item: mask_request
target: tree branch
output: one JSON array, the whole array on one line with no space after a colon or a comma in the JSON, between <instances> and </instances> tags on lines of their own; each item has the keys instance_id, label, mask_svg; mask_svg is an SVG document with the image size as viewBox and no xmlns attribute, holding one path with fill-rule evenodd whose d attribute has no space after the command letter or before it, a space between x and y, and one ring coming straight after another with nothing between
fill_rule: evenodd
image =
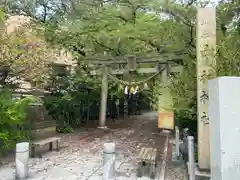
<instances>
[{"instance_id":1,"label":"tree branch","mask_svg":"<svg viewBox=\"0 0 240 180\"><path fill-rule=\"evenodd\" d=\"M163 53L166 51L162 49L162 47L157 45L152 42L152 41L139 38L131 37L129 37L129 39L142 41L143 42L146 44L150 45L151 47L155 48L158 53Z\"/></svg>"},{"instance_id":2,"label":"tree branch","mask_svg":"<svg viewBox=\"0 0 240 180\"><path fill-rule=\"evenodd\" d=\"M196 46L194 42L194 33L193 35L194 31L194 27L192 26L190 26L190 38L189 45L194 48L196 49Z\"/></svg>"},{"instance_id":3,"label":"tree branch","mask_svg":"<svg viewBox=\"0 0 240 180\"><path fill-rule=\"evenodd\" d=\"M121 54L122 53L118 50L120 49L116 50L114 49L105 45L106 44L103 44L100 42L96 40L94 40L94 42L103 47L115 53L116 56L120 56Z\"/></svg>"},{"instance_id":4,"label":"tree branch","mask_svg":"<svg viewBox=\"0 0 240 180\"><path fill-rule=\"evenodd\" d=\"M83 56L86 56L86 53L82 50L76 46L75 47L74 45L72 50Z\"/></svg>"},{"instance_id":5,"label":"tree branch","mask_svg":"<svg viewBox=\"0 0 240 180\"><path fill-rule=\"evenodd\" d=\"M161 9L161 11L175 18L180 21L184 24L191 27L192 26L194 25L188 22L183 18L179 15L178 15L169 9Z\"/></svg>"}]
</instances>

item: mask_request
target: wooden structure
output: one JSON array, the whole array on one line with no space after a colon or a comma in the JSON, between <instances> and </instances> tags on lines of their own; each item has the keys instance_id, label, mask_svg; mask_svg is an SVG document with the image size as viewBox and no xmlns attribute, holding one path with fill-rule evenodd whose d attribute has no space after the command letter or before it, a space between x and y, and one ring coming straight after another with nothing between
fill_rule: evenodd
<instances>
[{"instance_id":1,"label":"wooden structure","mask_svg":"<svg viewBox=\"0 0 240 180\"><path fill-rule=\"evenodd\" d=\"M137 177L142 177L144 169L144 167L149 167L150 171L149 170L149 175L151 179L155 179L156 175L157 159L157 149L155 148L150 148L142 147L140 150L138 155L137 156L137 166L138 164L137 171Z\"/></svg>"},{"instance_id":2,"label":"wooden structure","mask_svg":"<svg viewBox=\"0 0 240 180\"><path fill-rule=\"evenodd\" d=\"M200 169L210 169L210 151L209 130L208 106L208 79L215 75L213 68L216 64L215 60L216 44L216 12L215 8L209 7L207 8L199 8L197 15L197 92L198 126L198 161Z\"/></svg>"},{"instance_id":3,"label":"wooden structure","mask_svg":"<svg viewBox=\"0 0 240 180\"><path fill-rule=\"evenodd\" d=\"M155 75L161 74L161 81L167 82L168 73L179 72L181 71L181 67L179 66L184 58L184 54L180 51L181 52L176 52L172 54L163 54L159 56L143 57L130 56L126 57L111 57L107 56L99 57L88 57L87 59L90 65L98 69L91 71L91 75L102 75L102 81L101 104L100 110L99 127L102 128L106 128L106 123L105 125L106 117L107 98L108 90L108 77L115 81L119 80L113 75L119 75L135 73L144 74L151 74L155 73ZM144 68L138 67L142 64L152 64L152 68ZM134 82L129 82L129 84L134 85Z\"/></svg>"},{"instance_id":4,"label":"wooden structure","mask_svg":"<svg viewBox=\"0 0 240 180\"><path fill-rule=\"evenodd\" d=\"M56 150L59 151L59 143L61 139L60 137L51 137L41 140L35 141L31 143L31 157L35 157L36 147L40 147L44 145L49 144L49 150L52 151L53 147L53 142L57 143L56 144ZM40 158L42 158L42 154L40 153L38 154Z\"/></svg>"},{"instance_id":5,"label":"wooden structure","mask_svg":"<svg viewBox=\"0 0 240 180\"><path fill-rule=\"evenodd\" d=\"M174 128L174 113L171 111L167 112L158 112L158 128L160 129L173 130Z\"/></svg>"}]
</instances>

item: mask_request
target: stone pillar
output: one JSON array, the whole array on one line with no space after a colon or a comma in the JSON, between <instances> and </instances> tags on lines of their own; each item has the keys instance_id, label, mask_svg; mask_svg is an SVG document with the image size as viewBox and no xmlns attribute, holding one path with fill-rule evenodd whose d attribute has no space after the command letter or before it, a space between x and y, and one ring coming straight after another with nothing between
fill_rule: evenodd
<instances>
[{"instance_id":1,"label":"stone pillar","mask_svg":"<svg viewBox=\"0 0 240 180\"><path fill-rule=\"evenodd\" d=\"M240 158L239 154L240 152L240 148L238 140L240 139L240 105L239 101L240 97L240 77L220 77L209 81L209 111L210 129L210 133L211 165L211 180L239 180L240 176Z\"/></svg>"},{"instance_id":2,"label":"stone pillar","mask_svg":"<svg viewBox=\"0 0 240 180\"><path fill-rule=\"evenodd\" d=\"M174 129L174 125L173 108L173 103L172 98L168 85L168 68L169 68L167 64L161 65L163 66L161 67L165 69L161 72L161 89L159 89L161 95L159 95L158 104L158 128L161 129Z\"/></svg>"},{"instance_id":3,"label":"stone pillar","mask_svg":"<svg viewBox=\"0 0 240 180\"><path fill-rule=\"evenodd\" d=\"M194 137L192 136L188 136L188 168L189 180L193 180L197 179L195 177L195 161L194 154L195 156L194 151Z\"/></svg>"},{"instance_id":4,"label":"stone pillar","mask_svg":"<svg viewBox=\"0 0 240 180\"><path fill-rule=\"evenodd\" d=\"M29 143L27 142L24 142L16 144L16 154L15 158L16 168L16 179L20 180L24 180L27 179L28 175L28 168L29 152Z\"/></svg>"},{"instance_id":5,"label":"stone pillar","mask_svg":"<svg viewBox=\"0 0 240 180\"><path fill-rule=\"evenodd\" d=\"M102 81L101 98L100 110L99 123L99 128L106 128L106 118L107 104L108 88L108 77L107 72L106 74L107 68L105 67L103 67L102 72Z\"/></svg>"},{"instance_id":6,"label":"stone pillar","mask_svg":"<svg viewBox=\"0 0 240 180\"><path fill-rule=\"evenodd\" d=\"M105 180L114 179L115 175L115 152L116 148L115 143L105 143L103 149L104 147L103 154L103 180Z\"/></svg>"},{"instance_id":7,"label":"stone pillar","mask_svg":"<svg viewBox=\"0 0 240 180\"><path fill-rule=\"evenodd\" d=\"M180 151L179 153L180 147L180 136L179 127L177 126L175 126L175 139L176 153L177 158L179 159L180 155Z\"/></svg>"},{"instance_id":8,"label":"stone pillar","mask_svg":"<svg viewBox=\"0 0 240 180\"><path fill-rule=\"evenodd\" d=\"M160 67L164 68L161 73L161 82L163 87L167 86L168 80L168 66L165 64L164 64Z\"/></svg>"},{"instance_id":9,"label":"stone pillar","mask_svg":"<svg viewBox=\"0 0 240 180\"><path fill-rule=\"evenodd\" d=\"M197 98L198 120L198 161L200 169L210 169L210 158L209 135L209 128L208 107L208 86L207 81L210 77L215 75L214 71L212 68L215 64L216 39L216 12L215 8L210 7L206 8L199 8L197 14Z\"/></svg>"}]
</instances>

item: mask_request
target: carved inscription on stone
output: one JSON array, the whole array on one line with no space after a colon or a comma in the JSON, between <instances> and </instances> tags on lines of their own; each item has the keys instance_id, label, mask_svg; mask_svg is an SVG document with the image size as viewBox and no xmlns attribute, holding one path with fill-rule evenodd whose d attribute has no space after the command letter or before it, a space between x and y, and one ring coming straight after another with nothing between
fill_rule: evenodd
<instances>
[{"instance_id":1,"label":"carved inscription on stone","mask_svg":"<svg viewBox=\"0 0 240 180\"><path fill-rule=\"evenodd\" d=\"M210 169L210 165L209 130L208 104L209 99L208 90L208 82L209 78L213 76L215 73L213 68L215 65L216 40L216 10L213 8L199 8L197 15L197 98L198 104L197 102L198 114L198 133L199 137L198 142L199 143L198 150L198 159L199 167L203 169Z\"/></svg>"},{"instance_id":2,"label":"carved inscription on stone","mask_svg":"<svg viewBox=\"0 0 240 180\"><path fill-rule=\"evenodd\" d=\"M207 91L203 90L202 92L201 90L200 101L203 103L201 104L206 104L208 101L209 97Z\"/></svg>"},{"instance_id":3,"label":"carved inscription on stone","mask_svg":"<svg viewBox=\"0 0 240 180\"><path fill-rule=\"evenodd\" d=\"M203 112L201 116L201 122L203 122L205 124L209 124L209 117L208 117L206 112Z\"/></svg>"}]
</instances>

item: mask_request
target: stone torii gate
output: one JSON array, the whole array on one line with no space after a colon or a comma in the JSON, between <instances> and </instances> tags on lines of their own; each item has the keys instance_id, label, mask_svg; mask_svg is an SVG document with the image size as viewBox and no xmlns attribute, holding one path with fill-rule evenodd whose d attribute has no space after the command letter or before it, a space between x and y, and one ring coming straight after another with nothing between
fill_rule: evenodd
<instances>
[{"instance_id":1,"label":"stone torii gate","mask_svg":"<svg viewBox=\"0 0 240 180\"><path fill-rule=\"evenodd\" d=\"M136 72L140 74L154 74L154 75L146 79L150 79L156 75L161 74L161 82L166 84L168 80L168 73L179 72L181 71L181 66L177 63L184 59L184 54L180 53L176 54L163 54L159 56L143 57L130 56L122 57L111 57L107 56L97 57L89 57L86 59L90 65L97 67L98 69L91 71L91 75L102 75L102 81L101 100L100 109L99 128L106 128L106 114L107 106L108 84L108 77L113 78L117 78L113 75L119 75L128 74L132 72ZM140 68L139 65L141 64L153 64L153 67L149 68ZM133 82L129 85L134 85L135 83Z\"/></svg>"}]
</instances>

